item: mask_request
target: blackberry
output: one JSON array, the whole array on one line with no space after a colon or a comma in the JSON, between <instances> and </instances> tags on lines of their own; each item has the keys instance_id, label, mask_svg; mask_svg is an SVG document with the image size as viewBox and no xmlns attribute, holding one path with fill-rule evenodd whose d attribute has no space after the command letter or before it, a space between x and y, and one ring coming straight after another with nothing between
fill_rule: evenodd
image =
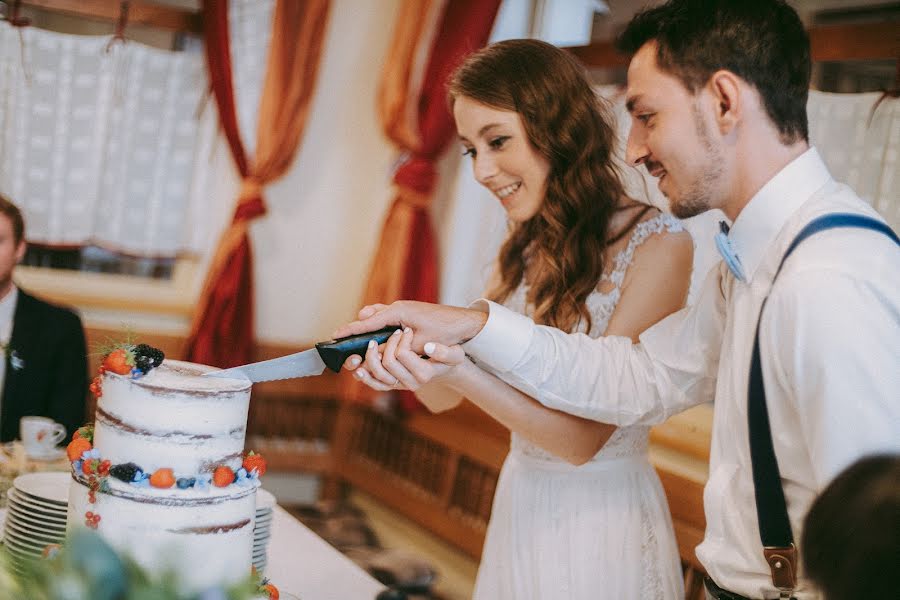
<instances>
[{"instance_id":1,"label":"blackberry","mask_svg":"<svg viewBox=\"0 0 900 600\"><path fill-rule=\"evenodd\" d=\"M194 478L177 478L176 484L179 489L187 489L194 486L196 479Z\"/></svg>"},{"instance_id":2,"label":"blackberry","mask_svg":"<svg viewBox=\"0 0 900 600\"><path fill-rule=\"evenodd\" d=\"M134 463L115 464L109 469L109 475L127 483L131 483L137 473L143 471L140 467Z\"/></svg>"},{"instance_id":3,"label":"blackberry","mask_svg":"<svg viewBox=\"0 0 900 600\"><path fill-rule=\"evenodd\" d=\"M151 364L150 368L158 367L164 361L164 354L162 351L147 344L139 344L134 349L135 357L147 357L151 360Z\"/></svg>"},{"instance_id":4,"label":"blackberry","mask_svg":"<svg viewBox=\"0 0 900 600\"><path fill-rule=\"evenodd\" d=\"M152 358L148 356L144 355L137 355L135 358L135 367L141 371L145 374L147 373L154 367Z\"/></svg>"}]
</instances>

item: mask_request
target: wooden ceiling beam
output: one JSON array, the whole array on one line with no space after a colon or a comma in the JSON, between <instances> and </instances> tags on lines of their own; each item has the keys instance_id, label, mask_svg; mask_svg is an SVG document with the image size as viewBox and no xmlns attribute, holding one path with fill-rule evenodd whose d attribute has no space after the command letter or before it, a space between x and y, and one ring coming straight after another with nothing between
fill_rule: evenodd
<instances>
[{"instance_id":1,"label":"wooden ceiling beam","mask_svg":"<svg viewBox=\"0 0 900 600\"><path fill-rule=\"evenodd\" d=\"M200 34L203 30L201 13L168 5L158 4L147 1L130 0L128 10L128 26L139 25ZM99 20L116 22L120 15L120 2L113 0L22 0L21 5L27 7ZM12 4L12 0L7 3Z\"/></svg>"},{"instance_id":2,"label":"wooden ceiling beam","mask_svg":"<svg viewBox=\"0 0 900 600\"><path fill-rule=\"evenodd\" d=\"M812 62L855 60L900 59L900 22L880 22L839 25L826 25L811 27L809 31ZM628 57L618 53L611 42L595 42L586 46L565 48L587 66L597 68L608 68L628 65Z\"/></svg>"}]
</instances>

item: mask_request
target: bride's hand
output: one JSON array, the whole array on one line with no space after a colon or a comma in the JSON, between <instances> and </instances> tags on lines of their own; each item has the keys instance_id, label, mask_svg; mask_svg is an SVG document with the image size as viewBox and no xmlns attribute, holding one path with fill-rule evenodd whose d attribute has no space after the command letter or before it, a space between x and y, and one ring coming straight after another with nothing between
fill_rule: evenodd
<instances>
[{"instance_id":1,"label":"bride's hand","mask_svg":"<svg viewBox=\"0 0 900 600\"><path fill-rule=\"evenodd\" d=\"M374 342L370 343L363 364L354 371L355 377L374 389L382 391L394 389L405 389L414 391L429 382L451 378L456 370L468 362L462 349L459 345L449 347L434 343L427 343L424 348L429 358L422 358L412 350L413 333L409 327L404 330L395 332L379 349Z\"/></svg>"}]
</instances>

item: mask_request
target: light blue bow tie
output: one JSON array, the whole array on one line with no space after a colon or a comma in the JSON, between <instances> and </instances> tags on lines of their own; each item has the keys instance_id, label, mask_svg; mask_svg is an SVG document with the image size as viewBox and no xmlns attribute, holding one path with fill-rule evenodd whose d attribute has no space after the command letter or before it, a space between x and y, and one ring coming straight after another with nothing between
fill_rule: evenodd
<instances>
[{"instance_id":1,"label":"light blue bow tie","mask_svg":"<svg viewBox=\"0 0 900 600\"><path fill-rule=\"evenodd\" d=\"M737 279L743 282L746 281L741 263L739 258L735 252L728 235L730 228L724 221L720 221L720 232L715 235L715 242L718 250L729 269Z\"/></svg>"}]
</instances>

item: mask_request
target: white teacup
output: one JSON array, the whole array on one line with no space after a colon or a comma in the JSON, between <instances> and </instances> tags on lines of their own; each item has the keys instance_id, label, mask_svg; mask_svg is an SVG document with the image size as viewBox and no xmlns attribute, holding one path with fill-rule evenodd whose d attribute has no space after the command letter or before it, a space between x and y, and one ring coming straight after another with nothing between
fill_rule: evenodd
<instances>
[{"instance_id":1,"label":"white teacup","mask_svg":"<svg viewBox=\"0 0 900 600\"><path fill-rule=\"evenodd\" d=\"M67 432L65 426L46 417L36 416L27 416L20 419L20 436L26 453L30 456L41 457L50 455L58 444L65 439Z\"/></svg>"}]
</instances>

